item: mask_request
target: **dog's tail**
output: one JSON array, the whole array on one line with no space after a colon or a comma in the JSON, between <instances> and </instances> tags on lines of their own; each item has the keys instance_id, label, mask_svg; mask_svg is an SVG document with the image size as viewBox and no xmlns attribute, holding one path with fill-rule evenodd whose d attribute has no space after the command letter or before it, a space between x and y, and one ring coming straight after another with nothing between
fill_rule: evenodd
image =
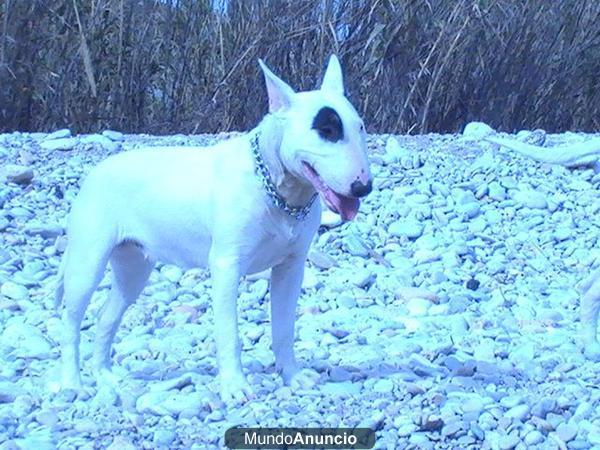
<instances>
[{"instance_id":1,"label":"dog's tail","mask_svg":"<svg viewBox=\"0 0 600 450\"><path fill-rule=\"evenodd\" d=\"M55 296L54 309L57 310L61 306L64 294L64 274L66 258L66 249L61 261L56 278L55 291Z\"/></svg>"}]
</instances>

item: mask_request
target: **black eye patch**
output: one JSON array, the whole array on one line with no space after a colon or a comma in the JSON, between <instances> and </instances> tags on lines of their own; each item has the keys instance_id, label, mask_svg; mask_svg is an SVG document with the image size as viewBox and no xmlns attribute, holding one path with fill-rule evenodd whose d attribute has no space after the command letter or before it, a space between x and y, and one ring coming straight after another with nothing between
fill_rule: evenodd
<instances>
[{"instance_id":1,"label":"black eye patch","mask_svg":"<svg viewBox=\"0 0 600 450\"><path fill-rule=\"evenodd\" d=\"M333 108L329 107L322 107L313 120L312 128L316 130L322 139L332 142L337 142L343 138L343 127L341 118Z\"/></svg>"}]
</instances>

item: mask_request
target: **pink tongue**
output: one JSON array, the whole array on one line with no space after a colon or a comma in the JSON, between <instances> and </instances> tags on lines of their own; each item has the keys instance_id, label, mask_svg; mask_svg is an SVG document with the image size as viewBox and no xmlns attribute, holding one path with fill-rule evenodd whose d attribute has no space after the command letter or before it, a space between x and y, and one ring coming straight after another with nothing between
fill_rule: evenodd
<instances>
[{"instance_id":1,"label":"pink tongue","mask_svg":"<svg viewBox=\"0 0 600 450\"><path fill-rule=\"evenodd\" d=\"M303 168L305 174L315 188L323 197L327 206L335 212L341 215L342 219L346 221L352 220L357 215L360 203L359 198L348 197L337 193L330 189L320 178L316 173L308 164L304 163Z\"/></svg>"},{"instance_id":2,"label":"pink tongue","mask_svg":"<svg viewBox=\"0 0 600 450\"><path fill-rule=\"evenodd\" d=\"M328 206L332 209L339 213L344 221L348 221L353 219L357 215L360 203L359 199L344 196L336 193L328 188L321 192L323 195Z\"/></svg>"}]
</instances>

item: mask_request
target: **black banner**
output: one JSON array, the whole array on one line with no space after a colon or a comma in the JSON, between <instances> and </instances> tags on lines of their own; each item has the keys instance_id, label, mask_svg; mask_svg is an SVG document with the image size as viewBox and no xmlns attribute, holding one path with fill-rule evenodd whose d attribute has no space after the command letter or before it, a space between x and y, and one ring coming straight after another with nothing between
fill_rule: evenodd
<instances>
[{"instance_id":1,"label":"black banner","mask_svg":"<svg viewBox=\"0 0 600 450\"><path fill-rule=\"evenodd\" d=\"M231 428L225 432L225 445L231 449L312 449L316 448L323 449L371 449L375 443L375 432L368 428Z\"/></svg>"}]
</instances>

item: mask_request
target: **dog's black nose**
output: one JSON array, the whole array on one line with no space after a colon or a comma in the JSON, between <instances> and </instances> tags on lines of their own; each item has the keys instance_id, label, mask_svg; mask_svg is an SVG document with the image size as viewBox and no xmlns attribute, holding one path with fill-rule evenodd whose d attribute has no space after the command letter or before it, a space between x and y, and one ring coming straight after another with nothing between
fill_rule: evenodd
<instances>
[{"instance_id":1,"label":"dog's black nose","mask_svg":"<svg viewBox=\"0 0 600 450\"><path fill-rule=\"evenodd\" d=\"M351 194L355 197L363 197L369 194L372 190L372 180L369 180L367 184L363 184L363 183L357 180L351 184Z\"/></svg>"}]
</instances>

